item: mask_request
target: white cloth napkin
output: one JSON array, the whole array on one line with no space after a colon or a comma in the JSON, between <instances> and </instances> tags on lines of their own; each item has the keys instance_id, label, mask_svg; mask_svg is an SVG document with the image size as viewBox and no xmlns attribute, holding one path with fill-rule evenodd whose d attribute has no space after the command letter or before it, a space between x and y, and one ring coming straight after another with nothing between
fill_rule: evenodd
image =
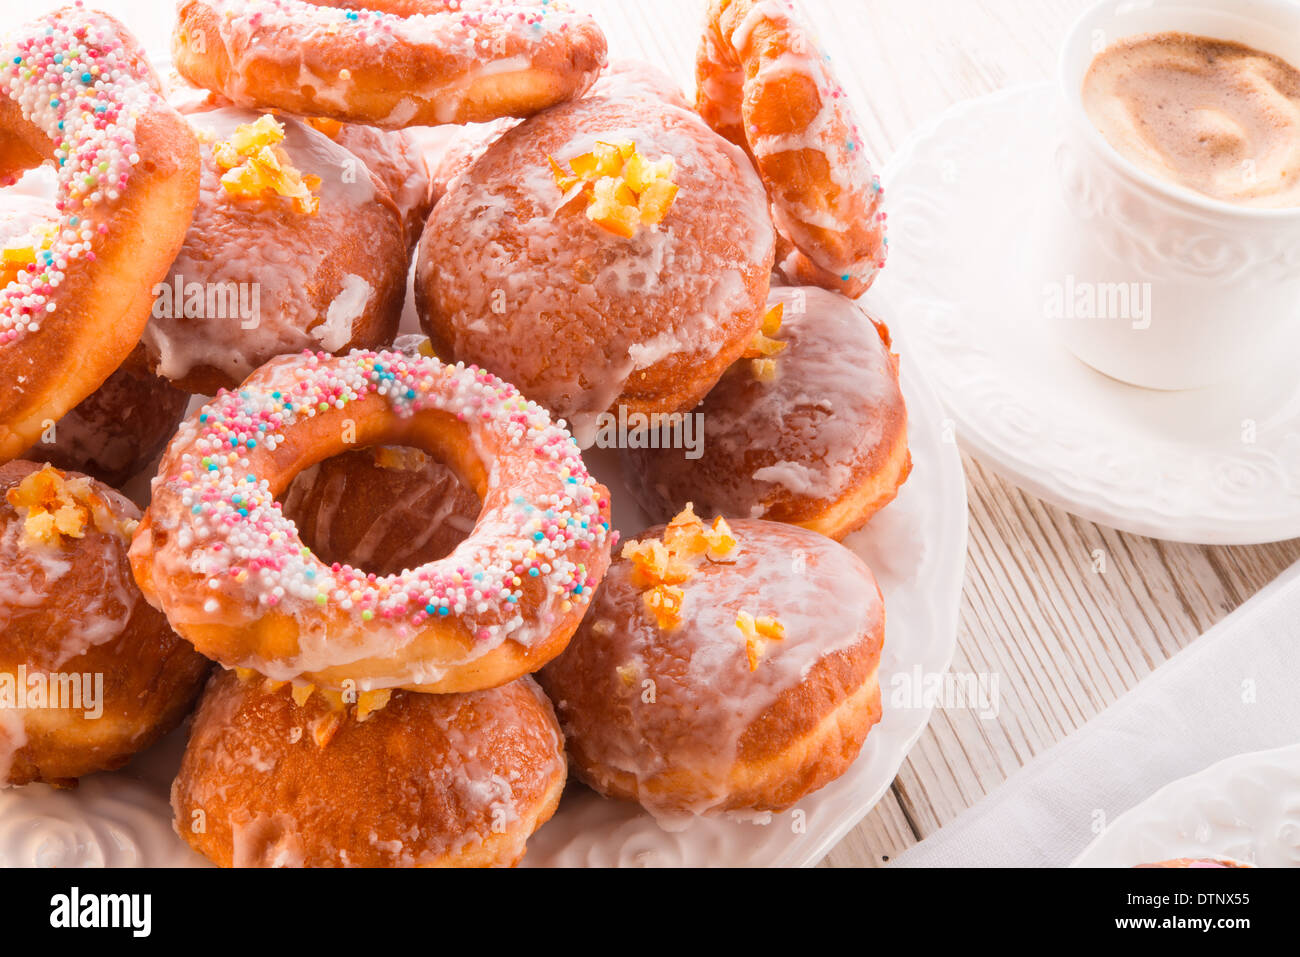
<instances>
[{"instance_id":1,"label":"white cloth napkin","mask_svg":"<svg viewBox=\"0 0 1300 957\"><path fill-rule=\"evenodd\" d=\"M1165 785L1233 755L1285 746L1300 741L1300 568L1298 564L1161 667L1095 719L1029 763L986 798L894 861L899 867L1048 867L1069 865L1094 840L1093 823L1099 809L1109 822Z\"/></svg>"}]
</instances>

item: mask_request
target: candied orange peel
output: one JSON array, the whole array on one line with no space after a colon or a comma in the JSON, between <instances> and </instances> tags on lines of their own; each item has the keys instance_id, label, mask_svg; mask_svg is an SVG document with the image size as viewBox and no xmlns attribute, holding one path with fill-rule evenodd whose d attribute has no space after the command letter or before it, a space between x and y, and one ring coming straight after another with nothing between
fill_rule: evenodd
<instances>
[{"instance_id":1,"label":"candied orange peel","mask_svg":"<svg viewBox=\"0 0 1300 957\"><path fill-rule=\"evenodd\" d=\"M761 381L773 381L776 373L776 362L774 357L787 348L789 343L773 338L780 330L783 319L784 303L776 303L765 315L759 331L755 333L743 354L744 358L751 360L751 366L754 376Z\"/></svg>"},{"instance_id":2,"label":"candied orange peel","mask_svg":"<svg viewBox=\"0 0 1300 957\"><path fill-rule=\"evenodd\" d=\"M769 642L782 640L785 635L784 625L777 619L770 616L755 616L748 612L740 611L735 623L745 639L748 665L751 672L756 670Z\"/></svg>"},{"instance_id":3,"label":"candied orange peel","mask_svg":"<svg viewBox=\"0 0 1300 957\"><path fill-rule=\"evenodd\" d=\"M6 501L18 511L23 519L24 544L57 546L65 539L83 539L91 526L103 533L115 533L128 540L138 524L133 520L116 521L106 499L94 490L91 478L83 477L71 478L49 464L30 474L6 493Z\"/></svg>"},{"instance_id":4,"label":"candied orange peel","mask_svg":"<svg viewBox=\"0 0 1300 957\"><path fill-rule=\"evenodd\" d=\"M723 517L719 516L708 526L695 513L690 504L667 525L661 538L626 542L620 555L633 564L632 581L644 589L643 596L647 609L653 615L660 629L668 630L680 624L684 594L679 586L690 578L701 560L722 561L736 549L738 541Z\"/></svg>"},{"instance_id":5,"label":"candied orange peel","mask_svg":"<svg viewBox=\"0 0 1300 957\"><path fill-rule=\"evenodd\" d=\"M296 212L311 215L319 210L319 198L314 194L321 184L320 178L313 175L303 176L293 165L287 153L281 145L285 138L284 126L269 114L265 114L255 122L238 126L229 140L218 143L214 148L214 157L219 167L226 171L221 178L221 184L229 195L245 198L265 199L268 194L280 196L290 200Z\"/></svg>"},{"instance_id":6,"label":"candied orange peel","mask_svg":"<svg viewBox=\"0 0 1300 957\"><path fill-rule=\"evenodd\" d=\"M587 215L589 219L607 230L624 238L633 238L641 227L657 228L665 219L675 200L680 188L674 181L675 161L670 155L652 162L638 152L634 142L624 141L616 143L597 142L593 150L574 157L568 163L568 170L551 155L546 158L557 185L568 201L583 192L588 198Z\"/></svg>"}]
</instances>

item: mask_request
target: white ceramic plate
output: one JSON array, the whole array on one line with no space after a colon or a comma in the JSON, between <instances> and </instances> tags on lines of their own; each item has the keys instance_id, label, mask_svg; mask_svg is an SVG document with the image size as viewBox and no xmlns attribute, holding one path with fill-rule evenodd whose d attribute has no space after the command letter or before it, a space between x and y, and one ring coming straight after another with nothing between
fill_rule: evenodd
<instances>
[{"instance_id":1,"label":"white ceramic plate","mask_svg":"<svg viewBox=\"0 0 1300 957\"><path fill-rule=\"evenodd\" d=\"M1073 867L1126 867L1181 858L1228 858L1262 867L1300 867L1300 745L1235 756L1169 785L1115 820L1076 860Z\"/></svg>"},{"instance_id":2,"label":"white ceramic plate","mask_svg":"<svg viewBox=\"0 0 1300 957\"><path fill-rule=\"evenodd\" d=\"M880 676L887 704L883 720L870 734L861 755L844 776L783 814L697 821L681 832L666 832L635 805L605 800L577 784L571 785L555 818L530 841L527 866L804 866L814 864L876 805L929 719L929 708L890 709L887 698L894 679L910 680L918 668L923 675L946 673L954 650L966 544L966 487L955 445L943 443L942 413L935 395L903 357L903 386L909 409L914 471L896 501L847 542L875 571L887 604L887 631ZM0 791L0 866L199 866L205 863L172 833L167 791L185 741L182 729L119 773L90 776L74 791L60 792L41 785ZM637 531L649 524L624 491L613 452L589 454L589 466L614 493L616 524L624 531Z\"/></svg>"},{"instance_id":3,"label":"white ceramic plate","mask_svg":"<svg viewBox=\"0 0 1300 957\"><path fill-rule=\"evenodd\" d=\"M874 291L893 305L899 351L924 369L954 420L958 441L994 470L1031 493L1095 522L1152 537L1211 544L1252 544L1300 536L1300 378L1293 373L1189 392L1156 392L1119 383L1082 364L1060 343L1045 306L1049 287L1064 291L1071 265L1051 260L1050 224L1063 218L1063 202L1053 163L1055 127L1053 86L1044 83L958 104L917 134L896 156L883 176L888 192L892 256Z\"/></svg>"}]
</instances>

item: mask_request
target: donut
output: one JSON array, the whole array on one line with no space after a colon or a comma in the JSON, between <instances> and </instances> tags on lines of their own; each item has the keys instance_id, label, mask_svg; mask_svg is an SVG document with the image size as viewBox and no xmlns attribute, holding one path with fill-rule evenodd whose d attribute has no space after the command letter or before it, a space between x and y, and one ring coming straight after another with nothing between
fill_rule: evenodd
<instances>
[{"instance_id":1,"label":"donut","mask_svg":"<svg viewBox=\"0 0 1300 957\"><path fill-rule=\"evenodd\" d=\"M871 168L850 101L833 74L828 56L821 52L810 29L801 23L790 0L710 0L704 34L697 57L697 109L711 127L750 154L771 196L773 216L784 242L779 266L792 283L822 286L855 298L870 287L886 259L887 243L882 189Z\"/></svg>"},{"instance_id":2,"label":"donut","mask_svg":"<svg viewBox=\"0 0 1300 957\"><path fill-rule=\"evenodd\" d=\"M899 386L897 357L891 352L887 329L869 318L853 301L817 287L773 288L769 301L771 323L752 351L758 356L733 365L695 411L699 430L692 447L667 447L673 443L642 441L626 452L625 477L639 502L655 521L665 521L692 501L703 516L736 515L801 525L838 540L860 527L894 498L910 471L906 406Z\"/></svg>"},{"instance_id":3,"label":"donut","mask_svg":"<svg viewBox=\"0 0 1300 957\"><path fill-rule=\"evenodd\" d=\"M592 442L602 414L622 407L635 414L674 413L692 408L742 352L762 322L775 246L764 190L745 155L707 128L698 117L652 96L619 95L587 97L528 119L496 140L433 208L417 257L414 293L421 324L439 355L481 365L570 423L584 448Z\"/></svg>"},{"instance_id":4,"label":"donut","mask_svg":"<svg viewBox=\"0 0 1300 957\"><path fill-rule=\"evenodd\" d=\"M341 354L356 348L386 347L396 333L405 296L408 256L402 216L385 187L355 155L301 121L223 107L188 115L203 142L201 194L193 224L166 278L156 286L143 341L155 371L188 392L207 395L236 385L268 359L309 349ZM277 170L268 169L261 159L263 149L280 150Z\"/></svg>"},{"instance_id":5,"label":"donut","mask_svg":"<svg viewBox=\"0 0 1300 957\"><path fill-rule=\"evenodd\" d=\"M394 692L383 708L363 715L360 705L340 712L318 694L218 670L205 691L172 792L176 831L197 851L222 867L362 867L513 866L524 856L526 839L554 814L567 774L562 741L551 706L532 680L526 677L498 688L464 694L428 695Z\"/></svg>"},{"instance_id":6,"label":"donut","mask_svg":"<svg viewBox=\"0 0 1300 957\"><path fill-rule=\"evenodd\" d=\"M472 691L497 686L537 669L566 646L609 562L609 493L589 476L571 436L513 388L482 370L396 353L353 352L343 358L313 353L277 358L188 418L163 456L151 503L133 543L131 557L137 580L148 599L164 610L173 627L203 653L229 667L247 667L276 680L300 679L336 691L348 680L363 690L399 687L426 692ZM309 551L275 499L301 470L350 448L385 444L417 447L451 466L484 503L472 532L449 556L383 578L340 563L326 564Z\"/></svg>"},{"instance_id":7,"label":"donut","mask_svg":"<svg viewBox=\"0 0 1300 957\"><path fill-rule=\"evenodd\" d=\"M152 285L162 278L180 247L198 198L198 146L185 121L159 96L157 82L134 41L116 19L71 6L31 22L0 44L0 186L15 183L22 171L47 162L58 167L57 217L21 248L10 249L0 269L0 461L13 459L38 440L49 421L57 421L95 390L120 366L136 345L148 317Z\"/></svg>"},{"instance_id":8,"label":"donut","mask_svg":"<svg viewBox=\"0 0 1300 957\"><path fill-rule=\"evenodd\" d=\"M283 514L295 524L305 544L324 561L345 563L383 577L448 556L472 530L482 506L477 496L452 469L418 449L386 446L346 452L304 470L291 482L283 498Z\"/></svg>"},{"instance_id":9,"label":"donut","mask_svg":"<svg viewBox=\"0 0 1300 957\"><path fill-rule=\"evenodd\" d=\"M197 86L217 91L238 105L390 128L488 121L503 116L528 116L581 95L591 85L606 60L606 40L593 19L559 0L366 0L365 6L342 0L186 0L180 4L172 47L177 71Z\"/></svg>"},{"instance_id":10,"label":"donut","mask_svg":"<svg viewBox=\"0 0 1300 957\"><path fill-rule=\"evenodd\" d=\"M170 629L164 617L145 602L133 580L127 556L128 543L140 512L129 500L91 478L22 460L0 465L0 787L41 781L63 787L92 772L115 769L176 726L191 708L210 665Z\"/></svg>"},{"instance_id":11,"label":"donut","mask_svg":"<svg viewBox=\"0 0 1300 957\"><path fill-rule=\"evenodd\" d=\"M116 489L155 462L185 415L191 396L151 371L142 345L136 347L123 365L109 377L103 385L42 433L41 439L24 453L23 458L52 464L61 469L85 473Z\"/></svg>"},{"instance_id":12,"label":"donut","mask_svg":"<svg viewBox=\"0 0 1300 957\"><path fill-rule=\"evenodd\" d=\"M538 675L554 704L567 740L571 764L579 778L603 795L637 801L670 828L696 815L728 811L785 809L845 772L882 713L878 671L884 633L884 609L873 575L855 554L830 539L799 527L750 519L706 524L688 510L668 525L653 528L623 545L570 647Z\"/></svg>"}]
</instances>

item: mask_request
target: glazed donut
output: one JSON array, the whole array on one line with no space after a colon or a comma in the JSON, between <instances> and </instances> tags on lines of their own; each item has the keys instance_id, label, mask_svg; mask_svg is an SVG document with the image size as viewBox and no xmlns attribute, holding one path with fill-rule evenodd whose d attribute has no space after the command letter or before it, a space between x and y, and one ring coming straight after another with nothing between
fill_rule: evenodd
<instances>
[{"instance_id":1,"label":"glazed donut","mask_svg":"<svg viewBox=\"0 0 1300 957\"><path fill-rule=\"evenodd\" d=\"M203 142L201 193L193 224L166 278L155 287L151 316L142 338L155 371L186 391L204 395L236 386L259 365L276 356L311 349L341 354L358 347L386 347L396 334L406 290L408 256L402 218L386 188L355 155L301 121L225 107L188 115ZM263 170L257 161L260 146L281 149L290 174ZM226 148L243 144L251 158Z\"/></svg>"},{"instance_id":2,"label":"glazed donut","mask_svg":"<svg viewBox=\"0 0 1300 957\"><path fill-rule=\"evenodd\" d=\"M140 513L129 500L88 477L22 461L0 465L0 787L40 781L61 786L92 772L117 768L178 724L196 698L210 664L170 630L164 617L143 600L133 580L127 558L128 541Z\"/></svg>"},{"instance_id":3,"label":"glazed donut","mask_svg":"<svg viewBox=\"0 0 1300 957\"><path fill-rule=\"evenodd\" d=\"M632 490L654 521L665 521L692 501L703 516L736 515L802 525L840 541L892 500L910 472L906 406L899 386L897 357L891 353L887 329L871 320L853 301L817 287L773 288L769 301L773 321L759 348L772 354L733 365L696 410L700 431L695 448L638 448L627 451L625 475Z\"/></svg>"},{"instance_id":4,"label":"glazed donut","mask_svg":"<svg viewBox=\"0 0 1300 957\"><path fill-rule=\"evenodd\" d=\"M513 388L481 370L395 353L355 352L339 359L320 353L274 359L232 392L221 395L184 423L164 456L148 511L131 549L134 572L147 598L165 611L174 628L203 653L229 667L247 667L276 680L301 679L331 690L350 679L362 690L397 687L430 692L472 691L499 685L536 669L564 649L608 565L609 493L589 476L571 436ZM451 466L484 503L473 532L447 558L382 578L343 564L326 565L309 551L275 499L301 470L341 452L382 443L418 447Z\"/></svg>"},{"instance_id":5,"label":"glazed donut","mask_svg":"<svg viewBox=\"0 0 1300 957\"><path fill-rule=\"evenodd\" d=\"M688 510L667 526L651 529L623 547L623 557L614 562L572 644L538 675L557 710L577 776L603 795L637 801L670 827L693 815L723 811L784 809L842 774L855 759L869 731L882 715L878 670L884 633L884 609L872 574L855 554L829 539L802 528L755 520L705 525Z\"/></svg>"},{"instance_id":6,"label":"glazed donut","mask_svg":"<svg viewBox=\"0 0 1300 957\"><path fill-rule=\"evenodd\" d=\"M326 563L341 562L384 577L446 557L473 530L482 503L452 469L417 449L387 446L346 452L304 470L290 484L283 498L283 514L296 525L305 544Z\"/></svg>"},{"instance_id":7,"label":"glazed donut","mask_svg":"<svg viewBox=\"0 0 1300 957\"><path fill-rule=\"evenodd\" d=\"M554 814L568 773L561 738L551 706L532 680L526 677L496 689L455 695L426 695L394 692L385 707L358 720L359 711L337 712L315 692L298 703L290 687L271 688L266 680L219 670L205 691L171 795L176 830L194 849L222 867L357 867L512 866L524 856L526 839Z\"/></svg>"},{"instance_id":8,"label":"glazed donut","mask_svg":"<svg viewBox=\"0 0 1300 957\"><path fill-rule=\"evenodd\" d=\"M530 118L495 141L433 209L417 257L414 294L422 325L439 355L479 364L518 386L522 392L570 422L584 448L594 440L600 414L621 407L638 414L679 412L693 407L741 353L762 322L774 253L774 237L763 188L746 157L691 114L654 97L592 96ZM658 190L668 199L652 210L646 202ZM638 194L627 185L634 181L645 188Z\"/></svg>"},{"instance_id":9,"label":"glazed donut","mask_svg":"<svg viewBox=\"0 0 1300 957\"><path fill-rule=\"evenodd\" d=\"M116 20L95 12L68 7L34 21L0 44L0 185L12 184L22 170L47 162L58 166L57 220L24 250L22 260L10 259L0 289L0 461L14 458L38 440L47 423L61 418L103 383L134 349L149 313L151 286L163 277L182 242L197 200L198 146L185 121L158 96L156 81L133 40Z\"/></svg>"},{"instance_id":10,"label":"glazed donut","mask_svg":"<svg viewBox=\"0 0 1300 957\"><path fill-rule=\"evenodd\" d=\"M488 121L503 116L527 116L581 95L591 85L606 59L606 41L595 21L559 0L365 0L364 6L343 0L187 0L180 5L172 49L177 70L195 85L218 92L240 105L390 128Z\"/></svg>"},{"instance_id":11,"label":"glazed donut","mask_svg":"<svg viewBox=\"0 0 1300 957\"><path fill-rule=\"evenodd\" d=\"M185 415L191 396L150 371L143 347L138 345L126 361L102 386L42 433L41 439L24 453L23 459L50 463L61 469L86 473L116 489L155 462Z\"/></svg>"},{"instance_id":12,"label":"glazed donut","mask_svg":"<svg viewBox=\"0 0 1300 957\"><path fill-rule=\"evenodd\" d=\"M697 58L697 109L711 127L750 153L769 192L778 231L786 242L778 265L793 283L819 285L855 298L870 287L886 258L887 244L880 181L873 175L850 103L810 31L802 24L789 0L710 0L705 32Z\"/></svg>"}]
</instances>

